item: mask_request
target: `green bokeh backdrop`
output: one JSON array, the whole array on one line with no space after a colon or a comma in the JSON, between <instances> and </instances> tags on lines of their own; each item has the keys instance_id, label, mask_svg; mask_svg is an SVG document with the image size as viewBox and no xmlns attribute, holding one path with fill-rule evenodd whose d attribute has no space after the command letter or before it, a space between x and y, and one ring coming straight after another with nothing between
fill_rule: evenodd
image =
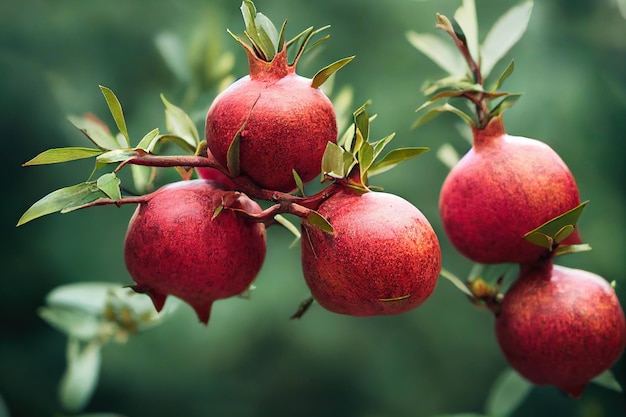
<instances>
[{"instance_id":1,"label":"green bokeh backdrop","mask_svg":"<svg viewBox=\"0 0 626 417\"><path fill-rule=\"evenodd\" d=\"M155 47L155 36L166 31L188 40L201 30L236 57L234 76L245 75L245 56L225 30L242 31L238 0L75 1L65 0L4 0L0 5L0 125L3 138L2 257L2 285L0 289L0 393L14 417L53 416L59 409L55 391L65 365L65 337L41 320L35 312L51 289L61 284L84 281L132 282L123 265L122 242L132 207L105 207L48 216L15 229L19 216L35 201L52 190L86 180L92 163L78 162L54 166L24 168L19 165L47 148L88 144L64 117L91 111L113 125L97 85L102 84L116 92L124 108L131 136L137 139L154 127L165 128L160 92L176 105L185 101L185 87L170 71ZM126 344L107 344L98 389L87 411L114 411L129 416L308 416L411 417L482 411L489 387L506 366L495 342L490 314L472 307L450 283L441 279L432 297L422 307L402 316L364 319L335 315L314 306L300 322L287 319L308 294L302 279L298 249L287 249L292 238L285 230L270 228L268 255L251 300L235 299L216 303L209 327L204 328L186 306L162 326L132 338ZM542 139L559 152L577 178L582 198L591 200L580 221L581 234L595 250L563 258L562 264L588 269L617 282L618 296L626 303L624 148L626 136L626 23L613 0L537 1L527 33L508 58L516 57L516 71L504 87L526 94L504 117L509 133ZM267 0L256 2L258 9L278 23L287 18L290 37L307 27L330 24L331 41L300 68L301 75L312 76L318 68L353 53L357 58L336 76L336 88L349 84L354 88L354 108L371 98L370 112L379 114L372 127L375 139L396 131L395 146L426 146L434 150L376 179L376 184L415 203L431 221L441 239L444 267L463 277L471 266L446 242L437 213L438 190L447 172L433 152L446 141L463 153L469 146L459 133L455 116L443 116L417 130L409 129L422 102L421 84L443 73L405 40L405 31L434 32L435 12L451 15L461 1ZM624 396L591 385L581 401L569 400L552 388L536 388L514 416L618 416L624 413ZM477 0L482 32L514 1ZM205 95L189 111L205 112L209 102ZM623 360L614 369L617 379L626 383Z\"/></svg>"}]
</instances>

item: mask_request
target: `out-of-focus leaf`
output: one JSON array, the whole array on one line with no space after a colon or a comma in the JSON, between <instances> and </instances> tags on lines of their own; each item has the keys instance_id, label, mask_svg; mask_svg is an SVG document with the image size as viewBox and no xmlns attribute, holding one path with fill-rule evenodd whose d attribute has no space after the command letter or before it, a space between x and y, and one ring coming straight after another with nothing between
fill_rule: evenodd
<instances>
[{"instance_id":1,"label":"out-of-focus leaf","mask_svg":"<svg viewBox=\"0 0 626 417\"><path fill-rule=\"evenodd\" d=\"M493 68L500 59L507 54L512 47L518 42L526 30L531 16L533 5L533 0L526 0L510 9L497 20L486 36L481 49L481 71L484 78L487 78Z\"/></svg>"},{"instance_id":2,"label":"out-of-focus leaf","mask_svg":"<svg viewBox=\"0 0 626 417\"><path fill-rule=\"evenodd\" d=\"M191 82L192 78L192 71L190 67L186 49L184 44L176 34L167 32L159 33L155 38L155 44L166 65L178 80L187 84Z\"/></svg>"},{"instance_id":3,"label":"out-of-focus leaf","mask_svg":"<svg viewBox=\"0 0 626 417\"><path fill-rule=\"evenodd\" d=\"M467 66L462 57L458 52L453 43L447 41L433 34L427 33L420 34L413 31L407 31L406 36L411 44L449 74L458 77L463 77L468 71Z\"/></svg>"},{"instance_id":4,"label":"out-of-focus leaf","mask_svg":"<svg viewBox=\"0 0 626 417\"><path fill-rule=\"evenodd\" d=\"M447 112L455 114L465 121L468 125L473 126L474 124L473 120L468 114L453 106L448 103L443 104L443 105L430 108L421 116L414 122L412 128L416 128L422 125L431 120L442 113Z\"/></svg>"},{"instance_id":5,"label":"out-of-focus leaf","mask_svg":"<svg viewBox=\"0 0 626 417\"><path fill-rule=\"evenodd\" d=\"M461 27L465 35L467 45L471 55L476 60L478 60L479 54L478 23L475 2L474 0L463 0L462 5L455 11L454 18Z\"/></svg>"},{"instance_id":6,"label":"out-of-focus leaf","mask_svg":"<svg viewBox=\"0 0 626 417\"><path fill-rule=\"evenodd\" d=\"M505 80L514 72L515 65L513 59L499 77L496 83L491 90L492 91L497 91L502 85Z\"/></svg>"},{"instance_id":7,"label":"out-of-focus leaf","mask_svg":"<svg viewBox=\"0 0 626 417\"><path fill-rule=\"evenodd\" d=\"M83 202L89 200L93 201L98 198L107 196L97 187L95 181L79 184L55 190L36 202L22 215L17 224L18 227L30 221L48 214L59 212L79 202Z\"/></svg>"},{"instance_id":8,"label":"out-of-focus leaf","mask_svg":"<svg viewBox=\"0 0 626 417\"><path fill-rule=\"evenodd\" d=\"M174 105L167 100L162 93L161 98L165 106L165 110L166 126L169 132L184 139L192 148L196 148L200 140L197 128L187 113L180 108Z\"/></svg>"},{"instance_id":9,"label":"out-of-focus leaf","mask_svg":"<svg viewBox=\"0 0 626 417\"><path fill-rule=\"evenodd\" d=\"M461 157L454 147L450 143L445 143L439 147L436 154L437 158L449 169L452 169L459 161Z\"/></svg>"},{"instance_id":10,"label":"out-of-focus leaf","mask_svg":"<svg viewBox=\"0 0 626 417\"><path fill-rule=\"evenodd\" d=\"M617 5L620 12L623 18L626 19L626 0L617 0Z\"/></svg>"},{"instance_id":11,"label":"out-of-focus leaf","mask_svg":"<svg viewBox=\"0 0 626 417\"><path fill-rule=\"evenodd\" d=\"M120 132L123 136L123 141L118 141L120 147L130 147L130 140L127 129L126 124L121 105L118 99L111 89L100 85L100 88L104 96L110 111L118 128Z\"/></svg>"},{"instance_id":12,"label":"out-of-focus leaf","mask_svg":"<svg viewBox=\"0 0 626 417\"><path fill-rule=\"evenodd\" d=\"M574 228L582 212L588 201L584 201L578 206L547 222L535 229L525 234L524 238L528 241L534 244L548 249L552 249L554 243L558 243L566 238L574 231ZM563 233L563 231L569 231L569 233Z\"/></svg>"},{"instance_id":13,"label":"out-of-focus leaf","mask_svg":"<svg viewBox=\"0 0 626 417\"><path fill-rule=\"evenodd\" d=\"M115 173L108 173L103 175L97 179L96 183L99 189L105 193L108 197L114 200L118 200L121 199L120 180Z\"/></svg>"},{"instance_id":14,"label":"out-of-focus leaf","mask_svg":"<svg viewBox=\"0 0 626 417\"><path fill-rule=\"evenodd\" d=\"M466 295L472 297L473 295L464 282L451 272L444 268L440 269L440 275L449 281L458 289Z\"/></svg>"},{"instance_id":15,"label":"out-of-focus leaf","mask_svg":"<svg viewBox=\"0 0 626 417\"><path fill-rule=\"evenodd\" d=\"M104 152L100 149L79 147L65 147L63 148L57 148L49 149L39 154L30 160L23 164L23 166L27 166L47 164L61 163L70 161L94 157Z\"/></svg>"},{"instance_id":16,"label":"out-of-focus leaf","mask_svg":"<svg viewBox=\"0 0 626 417\"><path fill-rule=\"evenodd\" d=\"M373 164L368 171L368 175L371 176L377 175L387 171L393 168L400 163L418 156L429 150L429 148L421 147L413 147L409 148L398 148L391 151L378 161Z\"/></svg>"},{"instance_id":17,"label":"out-of-focus leaf","mask_svg":"<svg viewBox=\"0 0 626 417\"><path fill-rule=\"evenodd\" d=\"M592 247L588 244L575 244L573 245L559 245L554 252L556 257L557 256L568 254L578 253L585 252L592 250Z\"/></svg>"},{"instance_id":18,"label":"out-of-focus leaf","mask_svg":"<svg viewBox=\"0 0 626 417\"><path fill-rule=\"evenodd\" d=\"M315 74L312 80L311 84L312 88L319 88L328 78L346 65L353 60L356 56L351 56L339 60L323 68Z\"/></svg>"},{"instance_id":19,"label":"out-of-focus leaf","mask_svg":"<svg viewBox=\"0 0 626 417\"><path fill-rule=\"evenodd\" d=\"M490 116L495 116L501 114L505 109L510 108L521 98L522 94L507 94L503 99L498 102L490 112Z\"/></svg>"},{"instance_id":20,"label":"out-of-focus leaf","mask_svg":"<svg viewBox=\"0 0 626 417\"><path fill-rule=\"evenodd\" d=\"M493 385L487 397L486 404L486 413L489 415L505 417L512 414L524 400L530 392L533 387L533 385L522 377L510 367L501 374Z\"/></svg>"},{"instance_id":21,"label":"out-of-focus leaf","mask_svg":"<svg viewBox=\"0 0 626 417\"><path fill-rule=\"evenodd\" d=\"M100 344L92 342L82 348L80 342L76 339L70 338L68 341L68 352L67 357L68 363L66 371L61 380L59 388L59 400L65 410L72 412L78 412L84 409L90 400L96 387L100 370L101 360Z\"/></svg>"},{"instance_id":22,"label":"out-of-focus leaf","mask_svg":"<svg viewBox=\"0 0 626 417\"><path fill-rule=\"evenodd\" d=\"M621 393L624 391L622 387L615 377L612 371L609 369L598 376L591 380L592 383L596 384L605 388L611 390Z\"/></svg>"},{"instance_id":23,"label":"out-of-focus leaf","mask_svg":"<svg viewBox=\"0 0 626 417\"><path fill-rule=\"evenodd\" d=\"M295 238L289 246L289 248L293 248L297 244L301 238L301 234L300 229L284 216L282 215L277 215L273 217L276 222L284 227L293 234Z\"/></svg>"},{"instance_id":24,"label":"out-of-focus leaf","mask_svg":"<svg viewBox=\"0 0 626 417\"><path fill-rule=\"evenodd\" d=\"M97 146L102 149L109 150L117 149L121 147L116 138L100 123L93 120L92 118L88 117L68 116L68 120L86 136L90 140Z\"/></svg>"},{"instance_id":25,"label":"out-of-focus leaf","mask_svg":"<svg viewBox=\"0 0 626 417\"><path fill-rule=\"evenodd\" d=\"M89 341L102 332L103 318L80 309L69 307L55 306L53 307L42 307L37 310L40 317L57 330L69 336L84 341Z\"/></svg>"}]
</instances>

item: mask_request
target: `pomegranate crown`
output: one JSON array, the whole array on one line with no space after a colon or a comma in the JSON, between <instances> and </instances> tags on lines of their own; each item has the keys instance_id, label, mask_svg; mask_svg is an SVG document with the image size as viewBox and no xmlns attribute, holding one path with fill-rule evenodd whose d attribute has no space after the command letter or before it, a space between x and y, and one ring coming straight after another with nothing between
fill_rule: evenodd
<instances>
[{"instance_id":1,"label":"pomegranate crown","mask_svg":"<svg viewBox=\"0 0 626 417\"><path fill-rule=\"evenodd\" d=\"M255 67L262 67L274 62L285 62L288 67L295 67L302 56L330 38L330 35L325 35L310 45L311 40L318 34L329 28L329 25L316 29L312 26L304 30L290 40L285 41L286 20L279 30L268 17L258 11L251 0L243 0L241 7L245 28L243 33L248 42L229 30L227 31L246 51L251 69ZM355 56L351 56L339 60L323 68L315 74L312 80L312 88L319 88L331 75L353 60ZM295 54L290 63L287 59L287 53L290 48L295 48Z\"/></svg>"}]
</instances>

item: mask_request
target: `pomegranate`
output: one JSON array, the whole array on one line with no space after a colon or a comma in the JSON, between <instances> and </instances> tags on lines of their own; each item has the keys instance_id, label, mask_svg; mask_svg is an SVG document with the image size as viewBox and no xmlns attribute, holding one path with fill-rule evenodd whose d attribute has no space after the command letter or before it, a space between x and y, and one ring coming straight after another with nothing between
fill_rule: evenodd
<instances>
[{"instance_id":1,"label":"pomegranate","mask_svg":"<svg viewBox=\"0 0 626 417\"><path fill-rule=\"evenodd\" d=\"M224 191L218 182L203 180L190 180L168 184L151 194L146 201L138 206L130 221L125 239L124 252L127 269L136 283L134 290L149 295L158 311L162 309L168 294L178 297L193 307L202 323L208 324L212 304L216 300L238 295L249 287L262 266L266 251L265 226L249 222L232 210L223 210L214 218L215 211L221 204ZM243 208L250 213L262 210L256 202L244 197L240 200Z\"/></svg>"},{"instance_id":2,"label":"pomegranate","mask_svg":"<svg viewBox=\"0 0 626 417\"><path fill-rule=\"evenodd\" d=\"M215 181L219 183L221 188L225 190L236 190L236 184L226 175L218 169L213 168L209 167L197 167L196 171L200 179L211 180ZM207 154L210 155L210 151L207 150Z\"/></svg>"},{"instance_id":3,"label":"pomegranate","mask_svg":"<svg viewBox=\"0 0 626 417\"><path fill-rule=\"evenodd\" d=\"M240 78L217 96L210 107L206 117L206 138L208 147L220 164L228 168L228 152L235 137L239 136L238 167L239 173L247 176L264 188L286 192L296 189L293 173L294 169L305 183L320 174L322 157L328 142L337 142L337 129L335 113L331 102L321 90L312 86L312 80L296 74L297 60L290 65L287 60L287 51L284 45L269 63L248 47L244 48L248 55L249 75Z\"/></svg>"},{"instance_id":4,"label":"pomegranate","mask_svg":"<svg viewBox=\"0 0 626 417\"><path fill-rule=\"evenodd\" d=\"M441 267L441 252L436 234L423 214L412 204L396 195L380 192L367 192L363 194L347 189L332 196L319 207L319 213L327 219L334 229L332 235L305 221L302 224L302 264L304 276L314 298L325 308L333 312L356 316L388 315L402 313L417 307L427 299L434 290Z\"/></svg>"},{"instance_id":5,"label":"pomegranate","mask_svg":"<svg viewBox=\"0 0 626 417\"><path fill-rule=\"evenodd\" d=\"M535 384L556 386L573 398L579 398L589 381L611 367L618 360L626 345L626 325L624 315L615 291L605 279L591 272L555 265L549 260L523 267L517 280L505 294L495 322L495 328L498 342L508 362L522 375Z\"/></svg>"},{"instance_id":6,"label":"pomegranate","mask_svg":"<svg viewBox=\"0 0 626 417\"><path fill-rule=\"evenodd\" d=\"M546 144L537 140L507 135L500 115L492 119L484 129L473 128L474 139L472 148L449 173L442 186L439 205L442 222L447 236L458 251L473 261L486 264L507 263L526 263L536 261L546 249L525 240L523 235L580 204L579 192L574 178L567 166L555 151ZM577 229L563 243L568 244L581 243Z\"/></svg>"}]
</instances>

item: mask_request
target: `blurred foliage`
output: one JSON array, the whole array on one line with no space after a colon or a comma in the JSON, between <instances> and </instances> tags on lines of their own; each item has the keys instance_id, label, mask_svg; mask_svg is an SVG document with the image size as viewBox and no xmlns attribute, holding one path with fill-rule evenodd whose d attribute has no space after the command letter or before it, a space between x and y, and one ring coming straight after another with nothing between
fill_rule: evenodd
<instances>
[{"instance_id":1,"label":"blurred foliage","mask_svg":"<svg viewBox=\"0 0 626 417\"><path fill-rule=\"evenodd\" d=\"M190 113L202 132L204 114L225 76L222 68L236 77L246 74L245 55L225 30L242 31L239 2L228 0L131 1L5 0L0 5L0 120L7 163L0 164L5 181L2 204L3 284L0 294L0 397L13 417L58 416L57 386L66 366L66 340L36 314L48 292L59 285L85 281L131 284L123 263L122 242L132 207L104 207L44 218L15 229L16 222L27 207L50 190L87 180L92 162L77 161L59 166L22 168L21 164L47 148L84 145L84 137L66 120L66 115L91 112L105 119L109 114L97 85L108 85L122 101L130 135L139 138L150 128L165 127L160 93ZM292 236L286 230L270 228L268 258L249 300L237 299L217 302L208 329L200 325L190 309L182 307L160 328L103 348L99 385L86 411L119 413L129 417L186 415L271 416L421 416L482 412L491 385L506 367L493 336L492 317L471 305L450 283L442 279L431 299L419 308L402 316L361 319L334 315L315 306L300 320L288 320L308 293L300 271L298 248L288 249ZM594 250L564 257L561 263L587 269L617 282L617 294L626 303L624 140L626 132L626 23L615 0L536 1L528 32L511 52L517 67L506 88L525 94L504 117L509 133L542 139L559 152L577 178L583 200L590 201L579 223L582 235ZM411 46L404 36L407 30L434 31L435 12L452 13L460 1L371 0L317 1L257 0L257 7L277 22L287 19L291 37L306 27L330 24L331 40L300 64L300 74L311 77L320 68L344 56L355 54L357 59L336 75L335 87L353 86L355 104L371 99L370 111L379 115L372 127L374 138L396 131L395 146L426 146L434 150L372 181L416 204L430 220L441 238L445 269L464 277L472 266L446 243L437 214L438 191L447 171L434 152L447 141L461 154L470 147L459 131L457 118L445 115L413 131L414 110L425 100L419 90L426 80L440 78L440 70ZM566 398L552 388L536 387L513 416L623 416L624 395L593 385L578 402ZM479 22L491 22L515 1L477 0ZM626 364L622 358L613 371L624 386Z\"/></svg>"}]
</instances>

